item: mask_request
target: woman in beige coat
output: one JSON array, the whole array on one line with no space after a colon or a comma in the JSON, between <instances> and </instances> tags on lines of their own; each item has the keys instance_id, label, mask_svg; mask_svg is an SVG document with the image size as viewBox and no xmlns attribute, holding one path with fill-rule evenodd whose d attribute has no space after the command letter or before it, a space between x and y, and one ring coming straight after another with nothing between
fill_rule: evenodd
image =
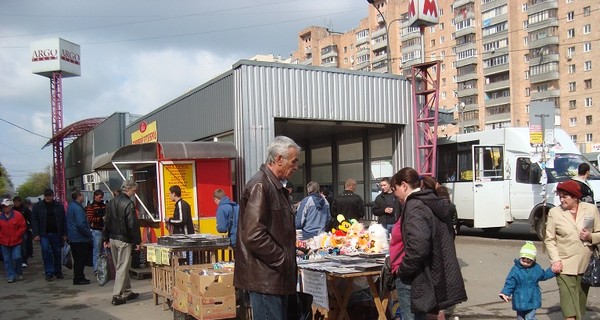
<instances>
[{"instance_id":1,"label":"woman in beige coat","mask_svg":"<svg viewBox=\"0 0 600 320\"><path fill-rule=\"evenodd\" d=\"M581 320L585 312L589 286L581 283L581 278L587 267L592 253L590 245L600 243L600 214L594 205L580 201L581 193L579 184L572 179L558 184L557 191L561 203L560 207L552 208L549 212L546 228L546 236L544 241L550 258L552 271L558 274L557 281L559 289L561 310L565 319ZM587 225L593 227L583 228Z\"/></svg>"}]
</instances>

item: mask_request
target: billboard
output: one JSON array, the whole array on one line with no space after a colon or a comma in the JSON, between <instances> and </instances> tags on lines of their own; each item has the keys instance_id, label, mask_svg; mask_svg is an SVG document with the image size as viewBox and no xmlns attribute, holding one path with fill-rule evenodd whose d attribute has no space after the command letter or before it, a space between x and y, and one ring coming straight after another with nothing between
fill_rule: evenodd
<instances>
[{"instance_id":1,"label":"billboard","mask_svg":"<svg viewBox=\"0 0 600 320\"><path fill-rule=\"evenodd\" d=\"M32 73L48 77L52 77L53 72L60 72L63 77L73 77L81 75L81 63L80 46L76 44L60 38L54 38L37 41L31 44L31 51Z\"/></svg>"},{"instance_id":2,"label":"billboard","mask_svg":"<svg viewBox=\"0 0 600 320\"><path fill-rule=\"evenodd\" d=\"M413 27L422 26L429 26L438 24L439 20L438 7L438 0L409 0L409 6L408 11L409 19L408 24Z\"/></svg>"}]
</instances>

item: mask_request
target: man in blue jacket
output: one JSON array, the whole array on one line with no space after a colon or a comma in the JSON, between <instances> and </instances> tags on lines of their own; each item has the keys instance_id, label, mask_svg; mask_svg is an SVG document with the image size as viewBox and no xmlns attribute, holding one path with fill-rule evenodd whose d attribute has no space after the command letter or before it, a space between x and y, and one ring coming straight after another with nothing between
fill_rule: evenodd
<instances>
[{"instance_id":1,"label":"man in blue jacket","mask_svg":"<svg viewBox=\"0 0 600 320\"><path fill-rule=\"evenodd\" d=\"M89 265L92 260L92 233L86 215L85 209L83 208L84 196L81 191L74 191L71 196L72 200L69 205L67 211L67 231L70 242L71 250L73 258L73 268L74 272L73 285L85 285L90 284L90 280L85 278L84 269L85 265Z\"/></svg>"},{"instance_id":2,"label":"man in blue jacket","mask_svg":"<svg viewBox=\"0 0 600 320\"><path fill-rule=\"evenodd\" d=\"M230 240L231 246L233 248L235 247L236 243L237 228L239 211L239 205L231 200L225 193L221 188L215 190L213 194L214 200L218 207L217 208L216 216L217 220L217 231L223 233L227 232Z\"/></svg>"},{"instance_id":3,"label":"man in blue jacket","mask_svg":"<svg viewBox=\"0 0 600 320\"><path fill-rule=\"evenodd\" d=\"M57 279L63 279L61 250L63 242L67 240L65 213L64 206L59 202L54 200L54 193L52 189L46 189L44 192L44 199L35 204L32 211L31 223L32 227L33 241L41 243L42 255L45 272L45 277L46 281L51 281L55 275Z\"/></svg>"},{"instance_id":4,"label":"man in blue jacket","mask_svg":"<svg viewBox=\"0 0 600 320\"><path fill-rule=\"evenodd\" d=\"M329 210L329 205L325 198L320 193L320 187L318 183L314 181L310 181L307 185L308 196L301 201L295 218L295 223L296 229L302 229L302 238L306 240L318 235L319 234L324 231L325 226L329 221L330 217Z\"/></svg>"}]
</instances>

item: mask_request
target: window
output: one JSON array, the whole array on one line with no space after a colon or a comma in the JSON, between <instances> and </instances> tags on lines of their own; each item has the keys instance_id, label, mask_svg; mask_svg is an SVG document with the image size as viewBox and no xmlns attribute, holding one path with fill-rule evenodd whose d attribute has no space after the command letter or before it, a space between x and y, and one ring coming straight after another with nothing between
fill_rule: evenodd
<instances>
[{"instance_id":1,"label":"window","mask_svg":"<svg viewBox=\"0 0 600 320\"><path fill-rule=\"evenodd\" d=\"M528 25L528 21L526 20L521 24L523 24L523 28L524 30L527 29Z\"/></svg>"},{"instance_id":2,"label":"window","mask_svg":"<svg viewBox=\"0 0 600 320\"><path fill-rule=\"evenodd\" d=\"M522 12L526 12L527 10L527 3L523 3L525 4L522 4Z\"/></svg>"},{"instance_id":3,"label":"window","mask_svg":"<svg viewBox=\"0 0 600 320\"><path fill-rule=\"evenodd\" d=\"M435 25L433 26L431 26L430 29L430 33L435 33Z\"/></svg>"},{"instance_id":4,"label":"window","mask_svg":"<svg viewBox=\"0 0 600 320\"><path fill-rule=\"evenodd\" d=\"M541 176L541 169L537 163L532 163L530 158L518 158L516 168L516 180L518 183L522 183L535 185L539 184Z\"/></svg>"},{"instance_id":5,"label":"window","mask_svg":"<svg viewBox=\"0 0 600 320\"><path fill-rule=\"evenodd\" d=\"M583 15L585 16L589 16L591 12L591 10L590 6L587 6L583 8Z\"/></svg>"},{"instance_id":6,"label":"window","mask_svg":"<svg viewBox=\"0 0 600 320\"><path fill-rule=\"evenodd\" d=\"M587 24L583 26L583 34L589 34L591 31L591 24Z\"/></svg>"},{"instance_id":7,"label":"window","mask_svg":"<svg viewBox=\"0 0 600 320\"><path fill-rule=\"evenodd\" d=\"M572 127L576 126L577 124L577 118L575 117L571 117L573 118L569 118L569 126Z\"/></svg>"},{"instance_id":8,"label":"window","mask_svg":"<svg viewBox=\"0 0 600 320\"><path fill-rule=\"evenodd\" d=\"M571 110L576 109L576 100L569 100L569 109Z\"/></svg>"},{"instance_id":9,"label":"window","mask_svg":"<svg viewBox=\"0 0 600 320\"><path fill-rule=\"evenodd\" d=\"M591 42L585 42L583 45L583 52L590 52L591 50Z\"/></svg>"},{"instance_id":10,"label":"window","mask_svg":"<svg viewBox=\"0 0 600 320\"><path fill-rule=\"evenodd\" d=\"M443 44L445 40L445 38L446 37L442 36L440 38L440 44Z\"/></svg>"},{"instance_id":11,"label":"window","mask_svg":"<svg viewBox=\"0 0 600 320\"><path fill-rule=\"evenodd\" d=\"M568 67L568 73L571 74L575 73L576 72L576 68L575 64L570 64Z\"/></svg>"},{"instance_id":12,"label":"window","mask_svg":"<svg viewBox=\"0 0 600 320\"><path fill-rule=\"evenodd\" d=\"M586 142L592 142L593 138L593 134L589 133L587 134L586 135Z\"/></svg>"},{"instance_id":13,"label":"window","mask_svg":"<svg viewBox=\"0 0 600 320\"><path fill-rule=\"evenodd\" d=\"M439 23L438 26L439 30L444 30L444 23Z\"/></svg>"},{"instance_id":14,"label":"window","mask_svg":"<svg viewBox=\"0 0 600 320\"><path fill-rule=\"evenodd\" d=\"M567 50L567 58L572 58L575 52L575 47L568 47Z\"/></svg>"},{"instance_id":15,"label":"window","mask_svg":"<svg viewBox=\"0 0 600 320\"><path fill-rule=\"evenodd\" d=\"M584 81L584 85L585 89L591 89L592 87L592 79L585 79Z\"/></svg>"},{"instance_id":16,"label":"window","mask_svg":"<svg viewBox=\"0 0 600 320\"><path fill-rule=\"evenodd\" d=\"M524 44L526 47L528 45L529 37L525 37L523 38Z\"/></svg>"},{"instance_id":17,"label":"window","mask_svg":"<svg viewBox=\"0 0 600 320\"><path fill-rule=\"evenodd\" d=\"M571 11L567 13L567 21L573 21L574 19L574 11Z\"/></svg>"},{"instance_id":18,"label":"window","mask_svg":"<svg viewBox=\"0 0 600 320\"><path fill-rule=\"evenodd\" d=\"M587 97L584 99L585 103L585 107L592 107L592 97Z\"/></svg>"},{"instance_id":19,"label":"window","mask_svg":"<svg viewBox=\"0 0 600 320\"><path fill-rule=\"evenodd\" d=\"M571 28L573 29L568 29L567 32L567 38L573 38L575 35L575 29Z\"/></svg>"},{"instance_id":20,"label":"window","mask_svg":"<svg viewBox=\"0 0 600 320\"><path fill-rule=\"evenodd\" d=\"M577 135L570 135L570 137L573 143L577 143Z\"/></svg>"},{"instance_id":21,"label":"window","mask_svg":"<svg viewBox=\"0 0 600 320\"><path fill-rule=\"evenodd\" d=\"M525 77L524 75L526 81L527 80L529 79L529 70L526 70L525 73Z\"/></svg>"},{"instance_id":22,"label":"window","mask_svg":"<svg viewBox=\"0 0 600 320\"><path fill-rule=\"evenodd\" d=\"M584 71L591 71L592 67L592 62L590 61L585 61L584 64Z\"/></svg>"},{"instance_id":23,"label":"window","mask_svg":"<svg viewBox=\"0 0 600 320\"><path fill-rule=\"evenodd\" d=\"M530 96L530 88L528 87L526 88L525 89L525 96L528 97Z\"/></svg>"},{"instance_id":24,"label":"window","mask_svg":"<svg viewBox=\"0 0 600 320\"><path fill-rule=\"evenodd\" d=\"M430 46L433 47L435 47L435 39L432 39L430 42Z\"/></svg>"},{"instance_id":25,"label":"window","mask_svg":"<svg viewBox=\"0 0 600 320\"><path fill-rule=\"evenodd\" d=\"M587 115L586 118L586 125L591 125L593 124L593 120L592 115Z\"/></svg>"},{"instance_id":26,"label":"window","mask_svg":"<svg viewBox=\"0 0 600 320\"><path fill-rule=\"evenodd\" d=\"M576 82L569 82L569 92L573 92L576 91Z\"/></svg>"}]
</instances>

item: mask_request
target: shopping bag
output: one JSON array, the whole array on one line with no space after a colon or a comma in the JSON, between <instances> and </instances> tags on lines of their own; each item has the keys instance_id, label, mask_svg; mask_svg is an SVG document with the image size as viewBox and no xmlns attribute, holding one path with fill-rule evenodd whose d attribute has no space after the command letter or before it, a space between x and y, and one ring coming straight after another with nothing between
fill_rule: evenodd
<instances>
[{"instance_id":1,"label":"shopping bag","mask_svg":"<svg viewBox=\"0 0 600 320\"><path fill-rule=\"evenodd\" d=\"M68 269L72 269L73 266L72 263L71 248L68 242L65 242L63 246L61 251L62 261L62 265L66 267Z\"/></svg>"},{"instance_id":2,"label":"shopping bag","mask_svg":"<svg viewBox=\"0 0 600 320\"><path fill-rule=\"evenodd\" d=\"M107 250L109 249L103 249L101 254L100 255L97 259L97 267L96 276L99 286L103 286L109 281L110 275L109 277L108 262L108 257Z\"/></svg>"},{"instance_id":3,"label":"shopping bag","mask_svg":"<svg viewBox=\"0 0 600 320\"><path fill-rule=\"evenodd\" d=\"M593 287L600 287L600 255L598 246L594 246L592 255L590 261L586 270L582 278L582 283L586 284Z\"/></svg>"}]
</instances>

